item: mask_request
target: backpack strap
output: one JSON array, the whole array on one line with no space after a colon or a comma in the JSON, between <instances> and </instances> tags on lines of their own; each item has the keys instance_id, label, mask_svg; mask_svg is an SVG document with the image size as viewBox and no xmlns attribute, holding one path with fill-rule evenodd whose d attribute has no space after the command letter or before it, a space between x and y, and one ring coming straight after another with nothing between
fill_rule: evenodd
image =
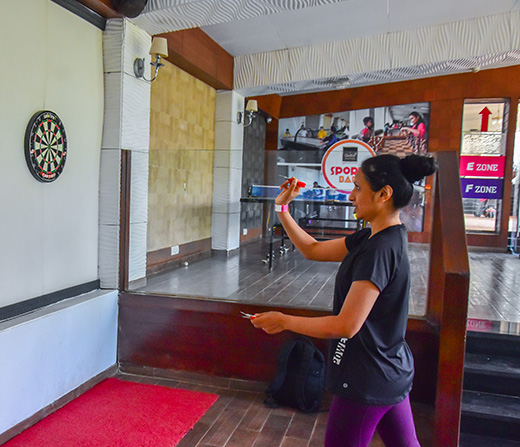
<instances>
[{"instance_id":1,"label":"backpack strap","mask_svg":"<svg viewBox=\"0 0 520 447\"><path fill-rule=\"evenodd\" d=\"M312 362L314 356L315 348L311 341L305 337L299 338L301 346L303 350L300 366L296 380L296 398L299 408L303 411L309 411L316 402L312 402L310 406L306 401L305 394L305 386L307 378L311 368Z\"/></svg>"},{"instance_id":2,"label":"backpack strap","mask_svg":"<svg viewBox=\"0 0 520 447\"><path fill-rule=\"evenodd\" d=\"M294 340L287 342L283 345L278 357L278 363L276 375L273 381L270 385L266 393L270 395L279 391L283 384L286 374L288 361L291 352L297 344L298 339L294 339Z\"/></svg>"}]
</instances>

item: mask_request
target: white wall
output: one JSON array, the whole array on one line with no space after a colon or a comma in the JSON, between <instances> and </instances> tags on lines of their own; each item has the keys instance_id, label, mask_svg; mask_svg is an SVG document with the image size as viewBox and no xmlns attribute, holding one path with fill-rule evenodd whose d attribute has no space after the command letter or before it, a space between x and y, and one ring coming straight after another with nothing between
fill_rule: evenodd
<instances>
[{"instance_id":1,"label":"white wall","mask_svg":"<svg viewBox=\"0 0 520 447\"><path fill-rule=\"evenodd\" d=\"M0 307L98 279L98 213L99 171L103 113L103 82L102 31L49 0L2 0L2 13L0 17L0 59L5 63L0 73L0 151L3 168L0 177L0 284ZM64 172L55 182L48 184L41 183L34 179L27 168L24 156L24 137L27 124L34 113L43 109L55 111L64 123L68 140L68 152Z\"/></svg>"},{"instance_id":2,"label":"white wall","mask_svg":"<svg viewBox=\"0 0 520 447\"><path fill-rule=\"evenodd\" d=\"M64 301L19 318L0 323L0 350L2 358L0 365L0 434L23 421L90 379L116 364L118 297L117 291L97 291Z\"/></svg>"}]
</instances>

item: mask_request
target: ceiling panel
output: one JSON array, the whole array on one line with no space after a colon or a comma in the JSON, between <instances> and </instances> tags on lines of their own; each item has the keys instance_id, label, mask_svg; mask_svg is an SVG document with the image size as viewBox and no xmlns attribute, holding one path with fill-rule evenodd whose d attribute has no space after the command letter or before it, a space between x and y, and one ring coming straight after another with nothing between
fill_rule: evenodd
<instances>
[{"instance_id":1,"label":"ceiling panel","mask_svg":"<svg viewBox=\"0 0 520 447\"><path fill-rule=\"evenodd\" d=\"M437 0L433 2L429 0L351 0L312 7L201 27L207 34L233 56L313 45L321 43L339 41L376 34L414 29L503 13L520 8L520 0ZM256 38L248 39L249 34ZM259 42L257 37L263 37Z\"/></svg>"},{"instance_id":2,"label":"ceiling panel","mask_svg":"<svg viewBox=\"0 0 520 447\"><path fill-rule=\"evenodd\" d=\"M284 43L280 38L276 30L270 22L268 16L264 16L258 18L238 21L233 24L232 31L220 25L214 25L201 28L205 32L216 42L229 53L234 56L240 54L252 54L281 49L285 47Z\"/></svg>"}]
</instances>

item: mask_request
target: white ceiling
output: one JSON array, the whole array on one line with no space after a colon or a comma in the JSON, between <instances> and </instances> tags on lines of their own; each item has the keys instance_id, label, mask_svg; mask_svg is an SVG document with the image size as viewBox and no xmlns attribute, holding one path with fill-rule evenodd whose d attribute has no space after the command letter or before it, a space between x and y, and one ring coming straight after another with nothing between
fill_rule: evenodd
<instances>
[{"instance_id":1,"label":"white ceiling","mask_svg":"<svg viewBox=\"0 0 520 447\"><path fill-rule=\"evenodd\" d=\"M345 40L373 35L414 29L509 12L520 8L520 0L345 0L337 3L299 9L201 27L207 34L229 53L234 56L251 54Z\"/></svg>"},{"instance_id":2,"label":"white ceiling","mask_svg":"<svg viewBox=\"0 0 520 447\"><path fill-rule=\"evenodd\" d=\"M287 72L283 82L275 80L268 86L270 73L266 75L267 81L257 81L237 90L245 95L270 93L287 94L343 88L342 81L348 77L350 87L466 71L472 67L492 68L520 63L520 47L512 36L517 35L520 0L224 0L149 0L144 12L133 21L152 35L177 30L199 27L235 58L235 77L241 63L246 70ZM343 42L412 30L427 30L422 36L428 41L429 27L454 23L453 29L458 30L459 42L442 42L448 47L465 46L455 59L424 61L423 66L394 64L390 70L381 68L372 72L342 72L340 67L336 74L326 76L296 77L276 62L280 58L275 52L282 50L293 51L284 58L296 58L294 49L304 49L301 57L308 57L319 45ZM515 19L510 24L505 20L493 22L509 29L474 29L493 21L470 21L479 18L508 14L515 11ZM482 50L483 43L496 37L504 47L511 43L506 51ZM385 58L384 48L380 48L375 59ZM309 60L309 64L321 64L320 57ZM451 39L448 34L440 34L437 39ZM258 66L259 60L266 60L265 65ZM348 51L339 57L349 58ZM253 59L244 61L249 55L255 55ZM331 52L333 56L338 51L335 47ZM466 20L468 29L462 29ZM375 40L367 40L372 46ZM481 36L480 43L475 36ZM468 42L464 42L466 33Z\"/></svg>"}]
</instances>

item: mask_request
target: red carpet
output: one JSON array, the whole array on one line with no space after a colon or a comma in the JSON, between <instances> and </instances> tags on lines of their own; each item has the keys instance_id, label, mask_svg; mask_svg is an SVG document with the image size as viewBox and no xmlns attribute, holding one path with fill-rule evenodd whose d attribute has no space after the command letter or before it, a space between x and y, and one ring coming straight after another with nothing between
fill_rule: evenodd
<instances>
[{"instance_id":1,"label":"red carpet","mask_svg":"<svg viewBox=\"0 0 520 447\"><path fill-rule=\"evenodd\" d=\"M6 443L3 447L156 447L172 447L178 444L183 437L218 398L217 395L152 385L147 385L123 381L115 378L111 378L102 382L73 401Z\"/></svg>"}]
</instances>

